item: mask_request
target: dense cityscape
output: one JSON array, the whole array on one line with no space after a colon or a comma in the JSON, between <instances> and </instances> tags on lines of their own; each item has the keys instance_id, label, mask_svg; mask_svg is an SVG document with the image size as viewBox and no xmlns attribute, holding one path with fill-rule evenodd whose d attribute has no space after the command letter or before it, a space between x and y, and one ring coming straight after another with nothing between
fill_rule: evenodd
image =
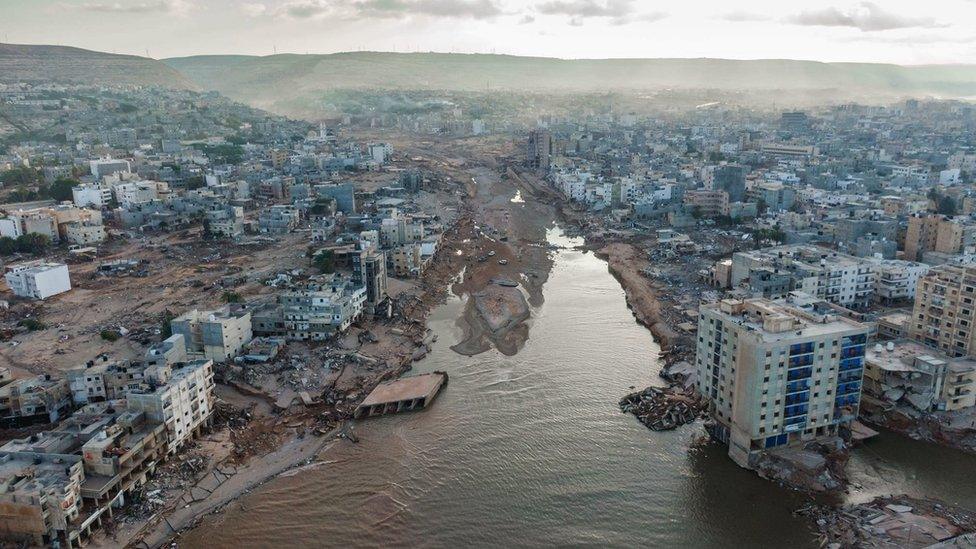
<instances>
[{"instance_id":1,"label":"dense cityscape","mask_svg":"<svg viewBox=\"0 0 976 549\"><path fill-rule=\"evenodd\" d=\"M0 46L0 159L0 545L15 547L306 546L327 545L635 545L646 534L649 546L976 547L976 491L970 480L976 439L976 107L968 100L927 93L871 100L758 100L719 88L581 91L353 87L276 103L245 100L193 78L210 70L184 58L124 82L105 53L106 82L34 74L31 46ZM593 530L560 532L567 517L549 508L569 506L576 492L609 517ZM523 478L547 503L516 496L494 532L469 530L494 503ZM660 491L666 508L679 492L704 493L690 518L680 508L664 520L628 491ZM634 483L631 476L600 476L644 463L694 487ZM619 497L645 512L631 533L609 509ZM436 522L412 522L452 486L472 499L439 502ZM738 512L698 535L700 514L715 513L720 504ZM277 514L294 540L258 521L265 513ZM509 529L520 520L539 525L537 535ZM762 530L767 515L784 526Z\"/></svg>"}]
</instances>

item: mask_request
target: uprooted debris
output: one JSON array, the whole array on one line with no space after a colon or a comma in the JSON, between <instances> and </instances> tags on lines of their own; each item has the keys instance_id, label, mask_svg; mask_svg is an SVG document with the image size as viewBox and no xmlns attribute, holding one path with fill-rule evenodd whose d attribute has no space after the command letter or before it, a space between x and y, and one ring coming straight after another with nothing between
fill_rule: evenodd
<instances>
[{"instance_id":1,"label":"uprooted debris","mask_svg":"<svg viewBox=\"0 0 976 549\"><path fill-rule=\"evenodd\" d=\"M968 510L935 500L903 496L879 497L868 503L838 508L824 505L812 505L799 509L795 513L812 520L820 536L821 545L837 549L859 547L899 548L936 547L973 547L973 534L976 530L976 514Z\"/></svg>"},{"instance_id":2,"label":"uprooted debris","mask_svg":"<svg viewBox=\"0 0 976 549\"><path fill-rule=\"evenodd\" d=\"M686 390L676 387L663 388L657 387L649 387L644 390L632 393L620 400L619 405L623 413L632 413L645 425L655 431L671 430L683 425L694 421L703 415L705 407L705 403L695 391L690 389Z\"/></svg>"},{"instance_id":3,"label":"uprooted debris","mask_svg":"<svg viewBox=\"0 0 976 549\"><path fill-rule=\"evenodd\" d=\"M760 476L796 490L818 492L833 492L843 489L847 482L845 470L850 453L843 439L839 437L823 437L800 446L796 445L782 446L771 449L761 454L754 466Z\"/></svg>"}]
</instances>

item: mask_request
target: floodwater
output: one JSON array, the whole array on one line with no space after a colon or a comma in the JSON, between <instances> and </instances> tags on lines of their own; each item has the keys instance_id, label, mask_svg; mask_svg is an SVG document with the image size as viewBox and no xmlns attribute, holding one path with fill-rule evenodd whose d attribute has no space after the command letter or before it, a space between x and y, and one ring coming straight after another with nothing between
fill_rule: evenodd
<instances>
[{"instance_id":1,"label":"floodwater","mask_svg":"<svg viewBox=\"0 0 976 549\"><path fill-rule=\"evenodd\" d=\"M355 428L361 440L358 444L341 441L323 453L324 464L273 480L217 516L209 517L179 542L188 547L374 546L524 546L815 547L805 522L791 515L807 498L778 487L733 464L722 446L698 442L702 429L694 424L666 433L653 433L617 409L617 400L632 389L658 383L657 345L626 308L624 293L601 260L571 248L578 243L552 229L549 240L565 247L556 253L554 268L544 290L545 303L534 311L529 341L515 357L493 351L469 358L448 349L462 336L455 323L463 304L458 298L435 310L429 324L439 337L427 359L417 364L416 373L447 370L451 381L430 408L423 412L359 421ZM858 490L853 499L900 492L936 496L976 508L976 477L971 456L887 435L857 453L849 468Z\"/></svg>"}]
</instances>

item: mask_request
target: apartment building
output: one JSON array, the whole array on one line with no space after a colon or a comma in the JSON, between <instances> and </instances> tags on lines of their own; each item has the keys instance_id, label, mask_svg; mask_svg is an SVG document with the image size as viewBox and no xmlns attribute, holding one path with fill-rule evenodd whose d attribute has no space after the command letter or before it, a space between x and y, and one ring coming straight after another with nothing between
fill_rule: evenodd
<instances>
[{"instance_id":1,"label":"apartment building","mask_svg":"<svg viewBox=\"0 0 976 549\"><path fill-rule=\"evenodd\" d=\"M172 455L189 440L198 434L203 427L209 424L214 407L213 360L205 359L169 366L153 366L146 369L146 378L149 383L146 388L128 393L126 397L128 409L145 413L148 420L164 424L167 435L167 452Z\"/></svg>"},{"instance_id":2,"label":"apartment building","mask_svg":"<svg viewBox=\"0 0 976 549\"><path fill-rule=\"evenodd\" d=\"M14 294L23 297L43 300L55 295L69 291L71 287L69 272L66 264L45 262L43 259L9 266L5 274L6 283Z\"/></svg>"},{"instance_id":3,"label":"apartment building","mask_svg":"<svg viewBox=\"0 0 976 549\"><path fill-rule=\"evenodd\" d=\"M700 309L696 362L699 391L707 398L716 426L712 435L729 445L729 456L741 466L750 468L763 450L836 433L839 426L847 425L857 417L868 326L831 313L831 308L784 301L761 299L729 300L703 305Z\"/></svg>"},{"instance_id":4,"label":"apartment building","mask_svg":"<svg viewBox=\"0 0 976 549\"><path fill-rule=\"evenodd\" d=\"M902 260L872 260L876 274L875 285L875 296L878 301L887 305L906 300L914 300L919 279L927 273L931 268L928 264Z\"/></svg>"},{"instance_id":5,"label":"apartment building","mask_svg":"<svg viewBox=\"0 0 976 549\"><path fill-rule=\"evenodd\" d=\"M864 382L865 406L876 405L886 409L902 405L924 412L937 411L953 411L976 406L976 361L966 358L950 357L934 349L911 340L894 340L867 349L865 361Z\"/></svg>"},{"instance_id":6,"label":"apartment building","mask_svg":"<svg viewBox=\"0 0 976 549\"><path fill-rule=\"evenodd\" d=\"M976 330L973 329L976 306L976 265L951 265L947 264L933 268L928 274L921 278L916 291L912 320L909 330L910 338L935 348L951 357L972 356L976 353Z\"/></svg>"},{"instance_id":7,"label":"apartment building","mask_svg":"<svg viewBox=\"0 0 976 549\"><path fill-rule=\"evenodd\" d=\"M685 192L683 198L684 205L688 208L704 217L715 217L726 214L729 208L729 196L727 192L723 190L691 190Z\"/></svg>"},{"instance_id":8,"label":"apartment building","mask_svg":"<svg viewBox=\"0 0 976 549\"><path fill-rule=\"evenodd\" d=\"M36 546L64 545L71 548L72 531L79 518L81 507L81 487L84 477L82 458L78 455L25 452L0 452L0 531L5 539L20 541Z\"/></svg>"},{"instance_id":9,"label":"apartment building","mask_svg":"<svg viewBox=\"0 0 976 549\"><path fill-rule=\"evenodd\" d=\"M263 232L271 234L284 234L290 232L298 226L300 219L300 211L296 206L290 205L275 205L259 213L258 225L259 229Z\"/></svg>"},{"instance_id":10,"label":"apartment building","mask_svg":"<svg viewBox=\"0 0 976 549\"><path fill-rule=\"evenodd\" d=\"M355 284L337 275L327 283L311 283L301 289L289 290L280 294L275 303L255 310L252 320L254 334L262 336L284 337L290 340L325 340L348 329L352 323L360 317L364 310L366 299L366 287Z\"/></svg>"},{"instance_id":11,"label":"apartment building","mask_svg":"<svg viewBox=\"0 0 976 549\"><path fill-rule=\"evenodd\" d=\"M251 311L243 307L228 305L220 309L208 311L191 310L172 320L170 324L172 333L182 335L188 352L201 353L207 358L216 361L224 361L237 355L252 338Z\"/></svg>"},{"instance_id":12,"label":"apartment building","mask_svg":"<svg viewBox=\"0 0 976 549\"><path fill-rule=\"evenodd\" d=\"M909 218L905 238L905 259L912 261L921 261L925 252L935 252L951 255L976 251L976 225L971 224L962 219L956 219L938 215L914 216Z\"/></svg>"},{"instance_id":13,"label":"apartment building","mask_svg":"<svg viewBox=\"0 0 976 549\"><path fill-rule=\"evenodd\" d=\"M874 298L877 275L873 261L844 254L823 247L804 245L787 245L733 254L730 282L735 287L752 283L752 279L770 271L783 275L787 274L791 279L789 290L802 292L848 308L863 308L868 306Z\"/></svg>"}]
</instances>

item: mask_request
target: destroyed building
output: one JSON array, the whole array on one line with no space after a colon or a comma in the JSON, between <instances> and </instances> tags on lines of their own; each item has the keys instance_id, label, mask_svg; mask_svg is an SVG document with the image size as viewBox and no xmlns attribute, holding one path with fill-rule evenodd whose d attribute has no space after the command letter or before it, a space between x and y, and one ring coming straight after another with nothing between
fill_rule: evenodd
<instances>
[{"instance_id":1,"label":"destroyed building","mask_svg":"<svg viewBox=\"0 0 976 549\"><path fill-rule=\"evenodd\" d=\"M889 409L901 405L906 405L922 412L961 410L976 405L976 361L967 358L949 357L937 350L909 340L898 340L876 345L867 351L865 359L864 388L864 399L883 409Z\"/></svg>"},{"instance_id":2,"label":"destroyed building","mask_svg":"<svg viewBox=\"0 0 976 549\"><path fill-rule=\"evenodd\" d=\"M210 311L191 310L171 320L170 325L173 334L179 334L183 336L187 352L201 353L207 358L217 361L224 361L236 355L252 339L251 318L251 311L245 307L236 305L227 305L222 308Z\"/></svg>"},{"instance_id":3,"label":"destroyed building","mask_svg":"<svg viewBox=\"0 0 976 549\"><path fill-rule=\"evenodd\" d=\"M255 308L252 317L253 331L255 335L284 337L290 340L324 340L346 330L363 313L366 300L366 288L356 284L340 275L333 275L330 280L323 282L311 282L298 289L286 290L279 294L274 303Z\"/></svg>"}]
</instances>

